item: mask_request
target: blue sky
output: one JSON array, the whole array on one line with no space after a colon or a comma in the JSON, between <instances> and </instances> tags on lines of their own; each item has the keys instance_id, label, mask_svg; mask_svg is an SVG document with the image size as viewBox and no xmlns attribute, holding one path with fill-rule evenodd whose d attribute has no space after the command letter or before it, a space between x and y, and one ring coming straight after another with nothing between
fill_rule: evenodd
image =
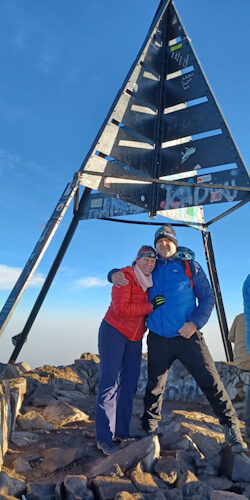
<instances>
[{"instance_id":1,"label":"blue sky","mask_svg":"<svg viewBox=\"0 0 250 500\"><path fill-rule=\"evenodd\" d=\"M0 82L0 177L1 181L0 214L1 241L0 250L0 309L4 304L20 271L26 262L65 187L79 168L100 127L112 102L140 48L158 5L157 1L129 0L94 0L90 2L58 0L33 1L2 0L0 4L1 31L0 36L1 75ZM50 363L55 365L70 363L84 351L97 352L97 338L98 326L109 304L111 287L106 282L106 274L110 268L130 264L141 244L152 244L155 228L151 227L120 224L96 220L81 222L19 358L34 366ZM202 2L198 0L175 0L176 7L245 162L249 164L250 69L248 51L250 44L249 20L250 5L248 0L241 0L240 7L235 7L235 0ZM242 284L250 268L249 206L247 205L215 224L211 228L218 273L229 325L235 315L242 310ZM12 351L11 336L20 333L72 217L72 206L70 206L28 289L24 294L0 341L0 361L6 363ZM196 258L207 272L203 249L201 234L194 229L180 228L177 232L180 244L194 248ZM215 359L225 359L216 316L214 312L208 324L204 329L207 342ZM218 208L213 207L206 211L208 219L218 214ZM148 220L145 215L139 220Z\"/></svg>"}]
</instances>

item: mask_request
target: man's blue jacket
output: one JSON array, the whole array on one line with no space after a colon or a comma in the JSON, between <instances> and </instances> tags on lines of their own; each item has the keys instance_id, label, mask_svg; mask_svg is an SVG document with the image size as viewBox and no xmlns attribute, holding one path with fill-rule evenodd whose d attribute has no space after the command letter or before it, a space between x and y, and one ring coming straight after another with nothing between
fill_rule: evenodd
<instances>
[{"instance_id":1,"label":"man's blue jacket","mask_svg":"<svg viewBox=\"0 0 250 500\"><path fill-rule=\"evenodd\" d=\"M178 247L177 252L174 256L168 259L158 258L155 268L152 274L153 280L153 287L149 289L149 300L153 299L156 295L163 295L165 298L165 304L159 307L147 317L147 326L149 330L157 334L168 338L180 335L178 331L185 322L193 321L197 326L198 331L206 324L214 306L214 295L210 285L206 276L200 265L194 259L194 253L190 250L184 247ZM193 288L190 280L185 274L185 260L189 261L191 271L193 280ZM112 273L118 270L114 268L108 275L109 282Z\"/></svg>"},{"instance_id":2,"label":"man's blue jacket","mask_svg":"<svg viewBox=\"0 0 250 500\"><path fill-rule=\"evenodd\" d=\"M178 247L177 252L171 259L158 259L156 266L152 274L153 278L153 287L149 289L149 300L158 295L164 295L165 299L165 304L157 309L147 317L147 325L148 329L157 334L166 337L174 337L179 335L178 330L182 327L185 322L193 321L197 326L198 331L206 324L214 306L214 294L204 272L199 264L193 260L194 255L192 251L184 247ZM185 274L185 260L189 261L193 279L193 289L190 280Z\"/></svg>"}]
</instances>

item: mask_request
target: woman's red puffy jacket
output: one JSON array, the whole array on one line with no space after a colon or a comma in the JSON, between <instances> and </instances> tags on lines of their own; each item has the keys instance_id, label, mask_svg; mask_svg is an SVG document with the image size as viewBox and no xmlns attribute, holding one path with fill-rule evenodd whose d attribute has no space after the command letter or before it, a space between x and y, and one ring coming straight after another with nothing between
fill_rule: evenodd
<instances>
[{"instance_id":1,"label":"woman's red puffy jacket","mask_svg":"<svg viewBox=\"0 0 250 500\"><path fill-rule=\"evenodd\" d=\"M135 273L132 267L128 266L128 267L121 269L129 283L128 285L118 288L113 285L112 292L112 298L110 306L104 318L108 323L124 335L130 340L135 341L139 341L141 340L146 329L145 322L145 316L153 311L152 305L148 302L148 291L144 292L138 281Z\"/></svg>"}]
</instances>

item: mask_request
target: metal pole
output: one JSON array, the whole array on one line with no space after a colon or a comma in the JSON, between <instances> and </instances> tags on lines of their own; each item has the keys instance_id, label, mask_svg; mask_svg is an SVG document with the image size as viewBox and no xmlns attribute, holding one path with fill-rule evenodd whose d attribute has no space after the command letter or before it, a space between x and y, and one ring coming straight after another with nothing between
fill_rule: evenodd
<instances>
[{"instance_id":1,"label":"metal pole","mask_svg":"<svg viewBox=\"0 0 250 500\"><path fill-rule=\"evenodd\" d=\"M77 211L74 215L67 232L62 243L54 261L51 267L40 292L33 307L22 331L18 337L17 343L12 353L8 363L14 364L19 354L31 328L43 302L51 285L64 256L72 238L78 225L80 219ZM85 188L80 201L79 206L79 213L83 209L87 200L91 190L89 188Z\"/></svg>"},{"instance_id":2,"label":"metal pole","mask_svg":"<svg viewBox=\"0 0 250 500\"><path fill-rule=\"evenodd\" d=\"M211 282L215 297L216 309L223 343L227 362L228 361L233 361L233 353L231 344L228 338L228 332L229 334L225 311L217 272L214 254L211 236L211 232L202 232L203 242L205 251L206 259L210 277Z\"/></svg>"}]
</instances>

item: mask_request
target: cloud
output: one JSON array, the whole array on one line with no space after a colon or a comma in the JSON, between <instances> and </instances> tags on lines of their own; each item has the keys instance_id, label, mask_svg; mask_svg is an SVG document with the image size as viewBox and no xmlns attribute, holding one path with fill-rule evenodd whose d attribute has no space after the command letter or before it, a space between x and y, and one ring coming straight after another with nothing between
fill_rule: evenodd
<instances>
[{"instance_id":1,"label":"cloud","mask_svg":"<svg viewBox=\"0 0 250 500\"><path fill-rule=\"evenodd\" d=\"M101 280L100 278L96 277L87 277L77 280L74 284L74 288L87 288L100 287L104 287L108 284L106 280Z\"/></svg>"},{"instance_id":2,"label":"cloud","mask_svg":"<svg viewBox=\"0 0 250 500\"><path fill-rule=\"evenodd\" d=\"M15 284L22 270L21 268L10 267L6 265L0 265L0 290L11 290ZM29 283L29 286L35 288L41 287L44 281L44 276L40 273L35 273L31 279Z\"/></svg>"}]
</instances>

